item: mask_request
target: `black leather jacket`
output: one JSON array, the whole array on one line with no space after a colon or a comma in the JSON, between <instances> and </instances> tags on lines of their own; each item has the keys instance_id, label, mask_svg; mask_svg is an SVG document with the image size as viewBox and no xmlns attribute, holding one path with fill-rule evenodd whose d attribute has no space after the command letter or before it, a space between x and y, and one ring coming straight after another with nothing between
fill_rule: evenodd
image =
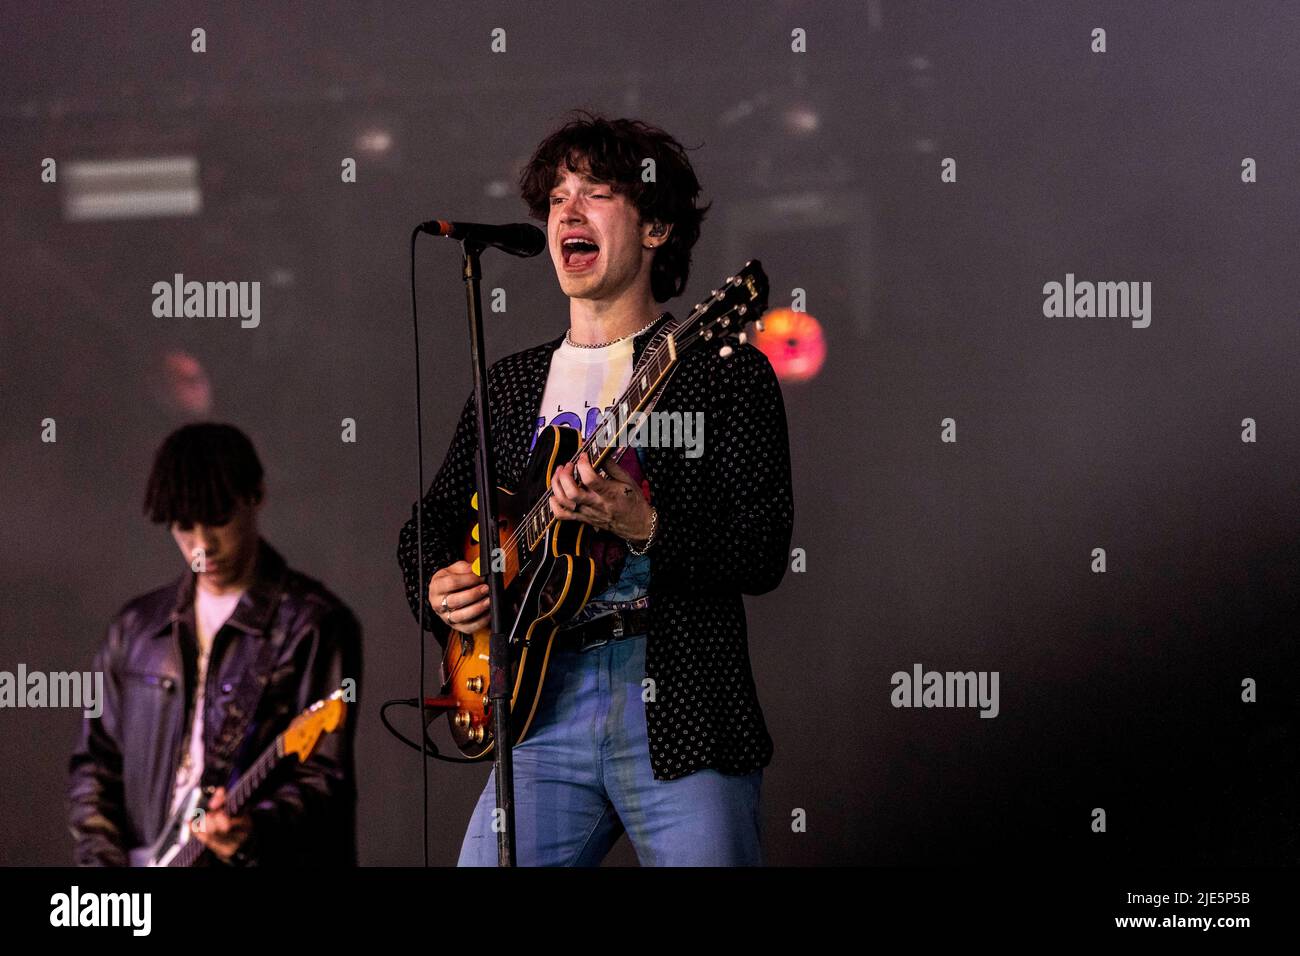
<instances>
[{"instance_id":1,"label":"black leather jacket","mask_svg":"<svg viewBox=\"0 0 1300 956\"><path fill-rule=\"evenodd\" d=\"M175 583L128 602L112 622L93 668L104 673L105 698L102 717L85 719L80 740L70 762L69 817L78 865L126 865L128 849L154 843L168 818L178 764L184 754L198 668L193 599L196 575L187 572ZM203 783L228 786L302 710L340 687L348 677L361 685L360 627L351 610L319 583L288 568L278 552L261 540L253 584L214 639L206 682ZM253 832L238 856L239 862L288 865L356 865L353 740L358 705L351 702L343 731L324 735L312 756L304 764L291 757L250 807ZM228 703L237 695L243 673L255 664L267 640L280 642L270 655L270 676L243 741L231 760L213 762Z\"/></svg>"}]
</instances>

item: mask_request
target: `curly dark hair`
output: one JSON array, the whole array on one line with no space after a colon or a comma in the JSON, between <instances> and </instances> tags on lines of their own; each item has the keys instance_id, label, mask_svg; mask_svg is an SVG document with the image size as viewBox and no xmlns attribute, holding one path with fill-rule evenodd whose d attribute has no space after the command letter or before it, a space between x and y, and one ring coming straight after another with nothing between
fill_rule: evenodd
<instances>
[{"instance_id":1,"label":"curly dark hair","mask_svg":"<svg viewBox=\"0 0 1300 956\"><path fill-rule=\"evenodd\" d=\"M521 195L534 219L544 222L549 220L549 195L559 179L559 164L576 173L585 162L594 178L609 183L616 192L626 194L638 210L641 222L656 221L673 225L667 241L657 248L651 268L651 291L656 302L662 303L684 292L690 271L691 251L699 237L701 223L712 204L696 205L701 188L683 146L664 130L637 120L611 119L582 110L574 110L574 118L544 139L523 169L519 181ZM643 160L654 159L655 181L645 182L642 178Z\"/></svg>"},{"instance_id":2,"label":"curly dark hair","mask_svg":"<svg viewBox=\"0 0 1300 956\"><path fill-rule=\"evenodd\" d=\"M179 522L184 528L197 523L219 525L228 521L239 501L259 501L263 467L251 442L244 433L232 425L204 422L184 425L168 436L157 452L146 490L144 511L154 523Z\"/></svg>"}]
</instances>

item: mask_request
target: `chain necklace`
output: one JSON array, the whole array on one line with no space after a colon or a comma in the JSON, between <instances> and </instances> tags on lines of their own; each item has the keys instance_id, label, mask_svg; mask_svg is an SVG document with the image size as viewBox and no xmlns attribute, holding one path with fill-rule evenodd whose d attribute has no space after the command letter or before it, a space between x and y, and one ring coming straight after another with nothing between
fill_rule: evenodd
<instances>
[{"instance_id":1,"label":"chain necklace","mask_svg":"<svg viewBox=\"0 0 1300 956\"><path fill-rule=\"evenodd\" d=\"M590 349L596 349L610 346L639 335L650 328L663 317L666 313L659 313L661 314L641 329L617 339L606 342L595 344L582 344L574 342L571 337L571 329L566 331L565 342L570 346L575 348Z\"/></svg>"}]
</instances>

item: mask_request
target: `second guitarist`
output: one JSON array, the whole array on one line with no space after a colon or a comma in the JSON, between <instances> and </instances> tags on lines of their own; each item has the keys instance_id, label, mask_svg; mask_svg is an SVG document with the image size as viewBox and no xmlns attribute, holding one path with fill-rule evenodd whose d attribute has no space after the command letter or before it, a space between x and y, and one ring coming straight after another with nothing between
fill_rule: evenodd
<instances>
[{"instance_id":1,"label":"second guitarist","mask_svg":"<svg viewBox=\"0 0 1300 956\"><path fill-rule=\"evenodd\" d=\"M787 424L780 387L766 357L750 344L721 357L716 349L699 349L684 359L656 408L704 418L703 449L640 447L606 460L601 476L584 460L556 471L551 484L554 516L590 526L599 576L587 603L556 639L532 729L514 749L518 862L522 865L596 865L625 830L643 865L760 865L759 798L763 771L773 752L751 674L742 594L764 594L779 585L788 562L793 510ZM546 223L549 250L560 288L571 300L567 334L494 363L488 377L493 442L501 485L517 489L538 436L550 425L568 425L587 437L602 412L623 391L653 334L673 318L657 306L685 290L691 255L706 209L696 205L700 187L681 144L660 129L639 122L586 115L557 130L539 146L521 178L522 195L534 217ZM461 554L474 489L475 418L472 398L466 404L444 462L422 501L426 581L419 578L415 517L402 528L399 555L412 610L423 613L441 644L489 626L486 586ZM489 778L468 826L460 856L461 865L495 864L494 780ZM654 160L657 182L642 181L643 161Z\"/></svg>"},{"instance_id":2,"label":"second guitarist","mask_svg":"<svg viewBox=\"0 0 1300 956\"><path fill-rule=\"evenodd\" d=\"M212 790L196 837L206 848L200 864L261 865L356 865L353 721L325 737L304 763L293 762L271 777L245 812L233 817L225 812L225 790L303 710L349 680L360 683L360 626L351 611L321 584L297 572L258 534L257 514L265 496L262 465L248 437L231 425L198 422L173 431L158 451L148 485L145 510L155 522L167 525L187 567L178 581L128 602L110 625L93 667L105 676L106 701L101 717L87 718L70 764L69 797L75 861L80 865L122 866L161 838L166 825L196 786Z\"/></svg>"}]
</instances>

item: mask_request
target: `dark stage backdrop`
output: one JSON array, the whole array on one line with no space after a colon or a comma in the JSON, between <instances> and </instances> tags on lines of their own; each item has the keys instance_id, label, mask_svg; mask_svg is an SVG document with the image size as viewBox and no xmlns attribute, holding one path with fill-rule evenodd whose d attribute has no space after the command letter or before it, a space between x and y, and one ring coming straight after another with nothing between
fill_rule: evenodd
<instances>
[{"instance_id":1,"label":"dark stage backdrop","mask_svg":"<svg viewBox=\"0 0 1300 956\"><path fill-rule=\"evenodd\" d=\"M754 671L776 749L762 796L769 863L1295 862L1297 529L1298 120L1300 11L1293 3L790 3L258 4L256 11L192 4L6 5L0 17L0 671L85 669L114 611L182 570L171 539L139 514L149 459L166 432L200 412L246 429L268 466L265 536L354 607L365 628L365 676L358 739L362 863L420 863L420 760L380 727L378 703L417 693L417 638L394 553L416 492L407 233L432 217L509 222L527 218L513 181L533 146L576 106L661 124L687 145L712 206L679 316L747 257L764 261L776 308L797 304L820 322L829 352L813 381L784 383L795 481L795 546L807 561L773 593L747 600ZM74 710L0 709L0 864L65 864L71 857L64 810L66 765L80 717ZM417 256L425 373L426 475L437 469L470 384L457 246L423 239ZM202 207L195 215L87 221L69 218L72 163L191 156ZM507 311L488 315L490 359L560 334L568 312L548 262L487 255L485 288L506 290ZM261 320L155 318L151 286L179 273L190 279L261 282ZM894 674L914 669L998 674L998 710L894 707ZM451 865L487 769L431 766L431 860ZM1048 283L1136 283L1131 316L1046 315ZM636 863L625 840L608 862ZM191 52L193 29L205 30L206 53ZM58 181L42 181L44 159L57 161Z\"/></svg>"}]
</instances>

